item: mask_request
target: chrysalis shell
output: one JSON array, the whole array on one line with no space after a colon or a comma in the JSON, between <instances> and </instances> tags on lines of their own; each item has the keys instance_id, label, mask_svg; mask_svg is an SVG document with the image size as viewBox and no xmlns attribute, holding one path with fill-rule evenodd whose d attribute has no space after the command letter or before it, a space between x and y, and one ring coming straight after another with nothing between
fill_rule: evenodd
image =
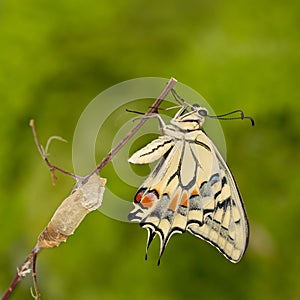
<instances>
[{"instance_id":1,"label":"chrysalis shell","mask_svg":"<svg viewBox=\"0 0 300 300\"><path fill-rule=\"evenodd\" d=\"M81 222L88 213L100 207L105 189L106 179L100 177L96 174L93 174L86 183L83 184L79 183L79 185L72 194L65 199L55 212L47 226L39 236L38 241L36 246L40 248L50 248L57 246L68 238L68 236L72 235Z\"/></svg>"}]
</instances>

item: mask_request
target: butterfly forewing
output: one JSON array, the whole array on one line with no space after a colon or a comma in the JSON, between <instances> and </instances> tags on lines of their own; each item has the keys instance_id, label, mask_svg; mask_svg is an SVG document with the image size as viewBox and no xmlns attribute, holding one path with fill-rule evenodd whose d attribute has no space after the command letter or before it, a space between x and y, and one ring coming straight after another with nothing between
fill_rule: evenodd
<instances>
[{"instance_id":1,"label":"butterfly forewing","mask_svg":"<svg viewBox=\"0 0 300 300\"><path fill-rule=\"evenodd\" d=\"M174 142L172 138L168 136L160 136L159 138L154 140L145 147L134 153L128 161L135 164L141 164L150 163L155 161L162 157L174 144Z\"/></svg>"},{"instance_id":2,"label":"butterfly forewing","mask_svg":"<svg viewBox=\"0 0 300 300\"><path fill-rule=\"evenodd\" d=\"M190 112L185 115L180 110L170 124L164 127L164 135L153 141L132 155L129 161L136 164L147 163L162 158L139 189L134 200L134 208L128 216L129 220L137 222L148 231L147 249L155 236L159 235L161 242L160 257L173 233L184 233L187 230L194 235L212 244L232 262L238 262L242 257L247 246L248 236L248 222L239 191L232 174L224 160L212 142L202 130L203 116L199 116L195 107L195 112Z\"/></svg>"}]
</instances>

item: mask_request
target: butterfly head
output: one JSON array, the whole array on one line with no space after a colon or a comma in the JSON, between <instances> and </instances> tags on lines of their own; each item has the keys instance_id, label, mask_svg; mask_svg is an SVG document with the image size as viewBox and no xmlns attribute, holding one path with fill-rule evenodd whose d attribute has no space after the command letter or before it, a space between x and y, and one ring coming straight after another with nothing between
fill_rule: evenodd
<instances>
[{"instance_id":1,"label":"butterfly head","mask_svg":"<svg viewBox=\"0 0 300 300\"><path fill-rule=\"evenodd\" d=\"M208 116L208 110L206 108L202 107L198 104L193 104L192 106L195 111L195 112L198 116L203 118L204 119ZM204 122L204 120L202 121Z\"/></svg>"},{"instance_id":2,"label":"butterfly head","mask_svg":"<svg viewBox=\"0 0 300 300\"><path fill-rule=\"evenodd\" d=\"M190 105L188 104L183 107L182 107L171 121L172 124L184 130L190 131L197 130L201 129L202 128L205 121L205 119L208 115L208 112L206 108L200 106L200 105L196 104Z\"/></svg>"}]
</instances>

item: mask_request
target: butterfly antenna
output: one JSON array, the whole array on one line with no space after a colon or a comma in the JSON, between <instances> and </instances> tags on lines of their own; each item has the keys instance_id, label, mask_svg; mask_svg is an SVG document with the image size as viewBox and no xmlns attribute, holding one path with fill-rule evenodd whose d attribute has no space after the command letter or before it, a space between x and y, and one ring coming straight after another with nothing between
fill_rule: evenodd
<instances>
[{"instance_id":1,"label":"butterfly antenna","mask_svg":"<svg viewBox=\"0 0 300 300\"><path fill-rule=\"evenodd\" d=\"M233 111L225 114L213 116L207 115L207 117L212 118L218 119L221 120L241 120L246 119L250 120L252 126L256 125L254 119L250 116L245 116L243 111L241 110L235 110ZM236 117L226 117L231 115L234 114L235 114L237 113L240 115Z\"/></svg>"}]
</instances>

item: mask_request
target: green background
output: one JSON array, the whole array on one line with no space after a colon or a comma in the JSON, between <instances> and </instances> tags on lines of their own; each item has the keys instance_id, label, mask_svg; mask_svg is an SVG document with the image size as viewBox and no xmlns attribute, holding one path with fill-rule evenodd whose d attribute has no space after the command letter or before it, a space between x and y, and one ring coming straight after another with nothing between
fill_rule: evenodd
<instances>
[{"instance_id":1,"label":"green background","mask_svg":"<svg viewBox=\"0 0 300 300\"><path fill-rule=\"evenodd\" d=\"M248 214L251 228L250 244L245 256L238 265L231 264L211 246L186 233L172 238L165 253L160 267L155 266L158 253L158 241L153 242L148 261L144 261L146 231L133 224L119 222L96 212L89 215L68 242L55 249L43 250L38 258L38 279L43 299L261 299L300 299L300 245L299 230L300 202L298 197L299 179L299 84L300 54L299 49L300 1L202 1L197 0L151 1L81 1L11 0L0 2L0 121L0 174L1 178L0 199L0 293L4 291L15 272L35 243L39 233L47 223L55 209L71 190L74 180L60 174L56 187L52 186L49 174L35 147L28 122L35 117L39 135L44 144L49 135L59 135L69 140L68 144L56 142L51 147L51 160L63 168L72 169L72 138L77 121L86 105L102 90L122 81L137 77L152 76L168 78L172 76L201 93L218 114L240 108L256 119L256 126L252 129L247 122L223 122L228 152L227 158L241 189ZM31 299L29 289L32 283L29 275L17 288L11 299ZM134 196L129 193L128 201Z\"/></svg>"}]
</instances>

